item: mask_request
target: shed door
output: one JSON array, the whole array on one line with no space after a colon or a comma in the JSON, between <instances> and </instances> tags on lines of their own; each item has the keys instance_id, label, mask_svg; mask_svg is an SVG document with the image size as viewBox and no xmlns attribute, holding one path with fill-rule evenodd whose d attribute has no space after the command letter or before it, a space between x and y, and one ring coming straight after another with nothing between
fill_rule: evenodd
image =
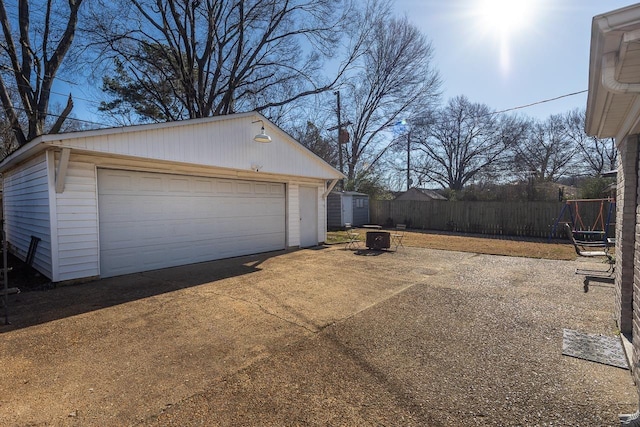
<instances>
[{"instance_id":1,"label":"shed door","mask_svg":"<svg viewBox=\"0 0 640 427\"><path fill-rule=\"evenodd\" d=\"M281 249L285 248L285 186L280 183L257 182L129 171L100 169L98 175L100 238L100 269L102 277L107 277L217 259Z\"/></svg>"},{"instance_id":2,"label":"shed door","mask_svg":"<svg viewBox=\"0 0 640 427\"><path fill-rule=\"evenodd\" d=\"M343 195L342 199L343 219L343 223L349 223L353 224L354 220L353 215L353 199L351 195Z\"/></svg>"}]
</instances>

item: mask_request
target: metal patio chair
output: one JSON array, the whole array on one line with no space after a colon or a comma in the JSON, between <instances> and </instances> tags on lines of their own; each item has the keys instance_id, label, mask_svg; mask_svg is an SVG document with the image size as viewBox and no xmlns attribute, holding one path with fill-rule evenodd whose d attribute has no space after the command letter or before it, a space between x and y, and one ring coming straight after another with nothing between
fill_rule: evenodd
<instances>
[{"instance_id":1,"label":"metal patio chair","mask_svg":"<svg viewBox=\"0 0 640 427\"><path fill-rule=\"evenodd\" d=\"M355 249L359 248L360 242L359 238L360 234L357 229L353 228L351 223L345 223L345 230L347 237L347 241L345 249Z\"/></svg>"},{"instance_id":2,"label":"metal patio chair","mask_svg":"<svg viewBox=\"0 0 640 427\"><path fill-rule=\"evenodd\" d=\"M395 232L391 234L391 245L396 247L395 248L396 252L400 246L404 247L403 240L405 235L406 229L406 224L398 224L397 223Z\"/></svg>"}]
</instances>

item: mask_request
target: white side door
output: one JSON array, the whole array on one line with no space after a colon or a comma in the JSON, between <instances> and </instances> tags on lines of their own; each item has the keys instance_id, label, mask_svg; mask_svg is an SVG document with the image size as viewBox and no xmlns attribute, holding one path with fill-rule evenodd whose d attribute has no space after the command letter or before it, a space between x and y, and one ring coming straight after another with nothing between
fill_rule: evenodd
<instances>
[{"instance_id":1,"label":"white side door","mask_svg":"<svg viewBox=\"0 0 640 427\"><path fill-rule=\"evenodd\" d=\"M307 247L316 246L318 243L318 189L315 187L308 187L300 186L299 191L300 230L300 247Z\"/></svg>"}]
</instances>

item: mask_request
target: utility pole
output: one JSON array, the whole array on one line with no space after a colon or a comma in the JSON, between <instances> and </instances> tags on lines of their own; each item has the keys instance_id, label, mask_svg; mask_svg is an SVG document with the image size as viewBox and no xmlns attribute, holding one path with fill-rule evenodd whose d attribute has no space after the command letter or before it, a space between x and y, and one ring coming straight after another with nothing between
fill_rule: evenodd
<instances>
[{"instance_id":1,"label":"utility pole","mask_svg":"<svg viewBox=\"0 0 640 427\"><path fill-rule=\"evenodd\" d=\"M344 123L341 122L341 110L340 95L340 91L336 91L332 93L337 96L337 114L338 122L337 126L331 127L326 130L331 131L338 130L338 136L337 140L339 159L339 169L341 173L344 173L343 157L343 153L342 144L345 144L349 142L349 134L346 130L342 131L344 126L348 126L352 124L349 120ZM340 181L341 190L344 190L344 179Z\"/></svg>"},{"instance_id":2,"label":"utility pole","mask_svg":"<svg viewBox=\"0 0 640 427\"><path fill-rule=\"evenodd\" d=\"M410 175L410 160L411 140L411 129L410 129L407 134L407 191L410 189L412 182Z\"/></svg>"},{"instance_id":3,"label":"utility pole","mask_svg":"<svg viewBox=\"0 0 640 427\"><path fill-rule=\"evenodd\" d=\"M343 172L343 157L342 153L341 134L342 127L341 116L340 90L334 92L337 98L337 116L338 124L337 128L338 132L338 136L337 143L338 141L339 163L339 169L342 174Z\"/></svg>"}]
</instances>

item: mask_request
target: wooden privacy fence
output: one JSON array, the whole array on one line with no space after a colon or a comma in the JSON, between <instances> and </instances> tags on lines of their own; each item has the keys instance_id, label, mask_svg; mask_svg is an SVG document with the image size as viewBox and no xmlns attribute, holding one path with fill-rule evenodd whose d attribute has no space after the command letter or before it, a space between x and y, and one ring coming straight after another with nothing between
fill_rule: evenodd
<instances>
[{"instance_id":1,"label":"wooden privacy fence","mask_svg":"<svg viewBox=\"0 0 640 427\"><path fill-rule=\"evenodd\" d=\"M411 228L418 229L515 236L538 237L548 237L555 222L560 214L565 203L537 201L531 202L495 202L473 201L416 201L370 200L370 218L372 223L391 226L402 222ZM599 214L600 206L595 204L580 206L580 214L585 224L593 223ZM551 237L564 238L564 230L560 225ZM570 222L570 214L566 209L561 222ZM609 227L613 231L613 224Z\"/></svg>"}]
</instances>

